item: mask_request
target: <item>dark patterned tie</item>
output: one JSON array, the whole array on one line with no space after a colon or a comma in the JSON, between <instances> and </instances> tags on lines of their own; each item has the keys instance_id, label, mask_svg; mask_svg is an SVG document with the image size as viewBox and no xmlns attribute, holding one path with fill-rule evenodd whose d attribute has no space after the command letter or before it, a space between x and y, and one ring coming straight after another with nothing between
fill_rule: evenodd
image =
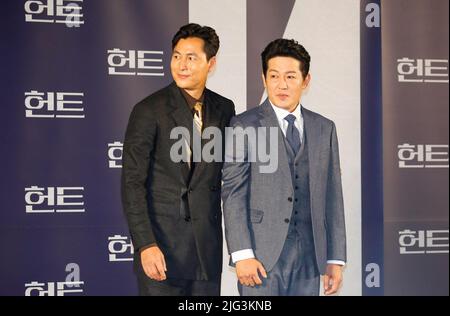
<instances>
[{"instance_id":1,"label":"dark patterned tie","mask_svg":"<svg viewBox=\"0 0 450 316\"><path fill-rule=\"evenodd\" d=\"M202 128L203 124L202 119L202 103L200 102L196 102L194 106L194 120L195 126L200 133L202 132Z\"/></svg>"},{"instance_id":2,"label":"dark patterned tie","mask_svg":"<svg viewBox=\"0 0 450 316\"><path fill-rule=\"evenodd\" d=\"M294 124L296 117L292 114L288 114L284 119L288 122L288 126L286 132L286 138L294 153L294 155L297 155L301 145L300 136L300 134L298 130Z\"/></svg>"}]
</instances>

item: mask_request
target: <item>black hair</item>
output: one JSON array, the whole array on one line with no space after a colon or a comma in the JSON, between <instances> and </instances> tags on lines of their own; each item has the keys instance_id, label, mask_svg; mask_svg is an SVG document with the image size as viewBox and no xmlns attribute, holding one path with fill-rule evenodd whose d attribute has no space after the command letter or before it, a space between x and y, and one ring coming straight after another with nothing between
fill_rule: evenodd
<instances>
[{"instance_id":1,"label":"black hair","mask_svg":"<svg viewBox=\"0 0 450 316\"><path fill-rule=\"evenodd\" d=\"M201 26L195 23L191 23L181 27L178 31L174 36L172 40L172 51L175 47L180 39L184 39L192 37L201 38L204 42L204 51L208 61L212 57L216 55L220 45L219 37L218 36L213 28L206 26Z\"/></svg>"},{"instance_id":2,"label":"black hair","mask_svg":"<svg viewBox=\"0 0 450 316\"><path fill-rule=\"evenodd\" d=\"M280 56L283 57L291 57L297 59L300 63L300 70L304 80L309 73L310 63L310 56L306 49L296 41L292 39L291 40L279 38L269 43L261 54L263 73L265 77L268 69L268 61L272 58Z\"/></svg>"}]
</instances>

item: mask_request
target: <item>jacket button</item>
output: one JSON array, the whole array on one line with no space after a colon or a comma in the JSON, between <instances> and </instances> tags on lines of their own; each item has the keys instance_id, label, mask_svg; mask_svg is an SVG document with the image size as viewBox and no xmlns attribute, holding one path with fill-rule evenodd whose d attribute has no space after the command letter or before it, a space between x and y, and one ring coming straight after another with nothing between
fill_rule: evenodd
<instances>
[{"instance_id":1,"label":"jacket button","mask_svg":"<svg viewBox=\"0 0 450 316\"><path fill-rule=\"evenodd\" d=\"M283 221L285 221L285 223L289 223L289 219L287 218Z\"/></svg>"},{"instance_id":2,"label":"jacket button","mask_svg":"<svg viewBox=\"0 0 450 316\"><path fill-rule=\"evenodd\" d=\"M186 222L190 222L191 219L188 215L186 218L185 216L185 220Z\"/></svg>"},{"instance_id":3,"label":"jacket button","mask_svg":"<svg viewBox=\"0 0 450 316\"><path fill-rule=\"evenodd\" d=\"M193 189L189 188L191 189L188 189L188 192L189 194L192 193Z\"/></svg>"},{"instance_id":4,"label":"jacket button","mask_svg":"<svg viewBox=\"0 0 450 316\"><path fill-rule=\"evenodd\" d=\"M288 200L290 202L292 202L293 198L292 200L292 197L289 197Z\"/></svg>"}]
</instances>

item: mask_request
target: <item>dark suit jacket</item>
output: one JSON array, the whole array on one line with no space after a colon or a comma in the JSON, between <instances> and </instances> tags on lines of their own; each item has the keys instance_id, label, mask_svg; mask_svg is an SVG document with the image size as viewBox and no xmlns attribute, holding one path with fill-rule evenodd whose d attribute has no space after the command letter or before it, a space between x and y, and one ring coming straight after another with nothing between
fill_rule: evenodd
<instances>
[{"instance_id":1,"label":"dark suit jacket","mask_svg":"<svg viewBox=\"0 0 450 316\"><path fill-rule=\"evenodd\" d=\"M193 116L178 87L174 83L154 93L135 105L130 116L126 132L123 151L122 200L136 254L143 247L155 243L159 246L165 256L168 278L207 280L219 277L222 270L222 253L221 202L220 198L222 162L197 162L191 173L187 162L173 162L170 156L171 146L180 140L170 138L171 130L179 125L188 129L192 136L193 124ZM204 114L203 129L212 126L220 128L224 136L224 130L234 113L234 105L232 101L206 89L204 99Z\"/></svg>"}]
</instances>

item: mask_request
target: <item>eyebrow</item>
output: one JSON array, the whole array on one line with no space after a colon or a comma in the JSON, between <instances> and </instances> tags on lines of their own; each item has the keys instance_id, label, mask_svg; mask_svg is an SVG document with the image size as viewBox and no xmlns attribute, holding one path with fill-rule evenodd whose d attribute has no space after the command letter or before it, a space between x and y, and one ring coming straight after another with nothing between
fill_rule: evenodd
<instances>
[{"instance_id":1,"label":"eyebrow","mask_svg":"<svg viewBox=\"0 0 450 316\"><path fill-rule=\"evenodd\" d=\"M188 53L185 55L189 56L193 56L197 57L198 55L195 53ZM182 55L179 51L175 50L174 49L173 54L177 54Z\"/></svg>"},{"instance_id":2,"label":"eyebrow","mask_svg":"<svg viewBox=\"0 0 450 316\"><path fill-rule=\"evenodd\" d=\"M284 74L298 74L298 72L296 71L288 71ZM279 73L279 71L273 69L269 69L268 72L274 72Z\"/></svg>"}]
</instances>

